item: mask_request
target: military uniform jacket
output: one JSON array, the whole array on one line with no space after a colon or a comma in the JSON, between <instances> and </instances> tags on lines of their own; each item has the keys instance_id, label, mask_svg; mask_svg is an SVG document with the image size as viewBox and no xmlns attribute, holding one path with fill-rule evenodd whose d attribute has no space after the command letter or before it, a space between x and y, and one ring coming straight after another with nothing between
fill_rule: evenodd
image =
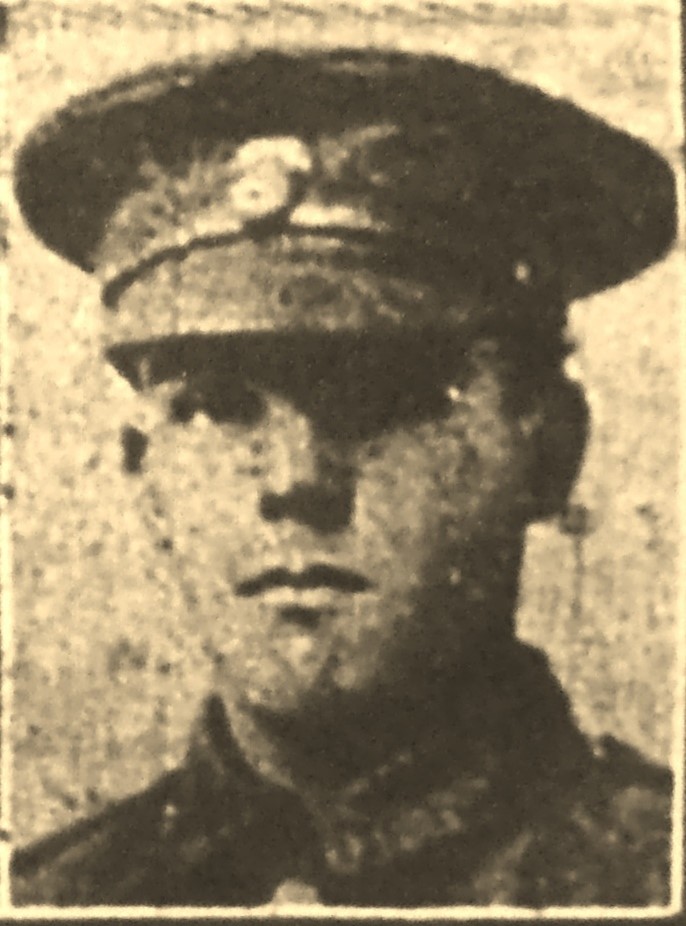
<instances>
[{"instance_id":1,"label":"military uniform jacket","mask_svg":"<svg viewBox=\"0 0 686 926\"><path fill-rule=\"evenodd\" d=\"M297 794L265 784L246 762L227 729L218 735L207 715L196 731L186 762L142 793L112 806L99 816L14 853L12 897L16 904L261 906L284 896L284 886L296 885L295 897L325 904L375 906L490 905L657 905L669 903L671 775L609 737L592 745L579 732L571 719L568 703L540 653L514 642L506 659L499 657L472 706L472 724L434 730L348 789L345 802L330 800L327 795Z\"/></svg>"}]
</instances>

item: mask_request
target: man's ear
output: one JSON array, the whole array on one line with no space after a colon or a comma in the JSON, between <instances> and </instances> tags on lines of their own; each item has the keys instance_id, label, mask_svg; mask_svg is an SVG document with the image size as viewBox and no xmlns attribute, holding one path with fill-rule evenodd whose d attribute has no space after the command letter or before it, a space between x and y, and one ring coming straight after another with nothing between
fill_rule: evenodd
<instances>
[{"instance_id":1,"label":"man's ear","mask_svg":"<svg viewBox=\"0 0 686 926\"><path fill-rule=\"evenodd\" d=\"M143 462L148 445L149 439L140 429L132 425L125 425L121 430L120 436L122 460L122 468L125 473L133 475L141 474L143 468Z\"/></svg>"},{"instance_id":2,"label":"man's ear","mask_svg":"<svg viewBox=\"0 0 686 926\"><path fill-rule=\"evenodd\" d=\"M531 475L531 485L533 507L531 521L550 519L564 512L582 465L590 427L590 415L583 388L579 384L561 375L543 391L538 404L539 413Z\"/></svg>"}]
</instances>

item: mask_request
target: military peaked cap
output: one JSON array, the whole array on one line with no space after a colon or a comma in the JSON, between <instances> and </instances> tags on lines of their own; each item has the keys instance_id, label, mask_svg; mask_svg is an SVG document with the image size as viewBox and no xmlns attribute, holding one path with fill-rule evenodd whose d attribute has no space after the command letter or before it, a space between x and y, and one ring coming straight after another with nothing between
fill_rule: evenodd
<instances>
[{"instance_id":1,"label":"military peaked cap","mask_svg":"<svg viewBox=\"0 0 686 926\"><path fill-rule=\"evenodd\" d=\"M334 52L259 52L209 60L194 59L151 70L73 100L26 138L16 162L16 193L27 222L48 247L101 280L105 304L120 316L128 337L180 332L263 328L298 318L316 326L449 323L477 304L495 312L532 304L554 329L562 324L565 303L629 278L665 253L675 235L675 186L671 168L649 146L572 105L487 70L442 57L342 49Z\"/></svg>"}]
</instances>

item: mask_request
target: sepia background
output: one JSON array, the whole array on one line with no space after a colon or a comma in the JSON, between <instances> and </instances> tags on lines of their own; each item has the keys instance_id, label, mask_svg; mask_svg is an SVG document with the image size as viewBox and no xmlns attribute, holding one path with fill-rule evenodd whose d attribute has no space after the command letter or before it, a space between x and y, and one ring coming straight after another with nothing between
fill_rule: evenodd
<instances>
[{"instance_id":1,"label":"sepia background","mask_svg":"<svg viewBox=\"0 0 686 926\"><path fill-rule=\"evenodd\" d=\"M5 360L11 364L14 473L13 523L14 527L13 680L13 830L19 845L140 788L183 755L188 727L210 682L201 626L191 638L179 635L180 598L166 583L166 564L136 513L136 480L121 474L118 434L130 410L128 393L100 360L98 291L94 281L45 250L29 233L10 200L10 328ZM612 732L660 763L670 761L675 679L676 624L679 311L683 276L676 251L636 279L572 307L571 330L579 346L573 361L590 401L594 430L574 502L583 535L556 523L537 526L530 533L518 618L520 636L544 648L570 696L580 723L590 733ZM3 181L9 183L12 153L30 127L69 98L129 71L182 55L243 47L368 45L444 53L490 67L568 99L652 144L676 166L680 149L677 2L566 2L396 2L304 0L300 2L26 2L13 3L9 32L11 72L8 156L3 159Z\"/></svg>"}]
</instances>

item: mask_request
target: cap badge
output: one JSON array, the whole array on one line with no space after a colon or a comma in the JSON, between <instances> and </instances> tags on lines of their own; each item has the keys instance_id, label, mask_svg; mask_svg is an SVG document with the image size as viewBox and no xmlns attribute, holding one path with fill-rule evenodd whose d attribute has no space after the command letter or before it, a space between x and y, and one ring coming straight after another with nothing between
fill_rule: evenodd
<instances>
[{"instance_id":1,"label":"cap badge","mask_svg":"<svg viewBox=\"0 0 686 926\"><path fill-rule=\"evenodd\" d=\"M264 220L282 213L288 216L304 196L308 180L313 170L313 160L311 152L301 140L294 137L283 136L267 138L256 138L247 142L236 151L230 165L230 172L234 179L229 185L228 194L230 212L241 224Z\"/></svg>"}]
</instances>

